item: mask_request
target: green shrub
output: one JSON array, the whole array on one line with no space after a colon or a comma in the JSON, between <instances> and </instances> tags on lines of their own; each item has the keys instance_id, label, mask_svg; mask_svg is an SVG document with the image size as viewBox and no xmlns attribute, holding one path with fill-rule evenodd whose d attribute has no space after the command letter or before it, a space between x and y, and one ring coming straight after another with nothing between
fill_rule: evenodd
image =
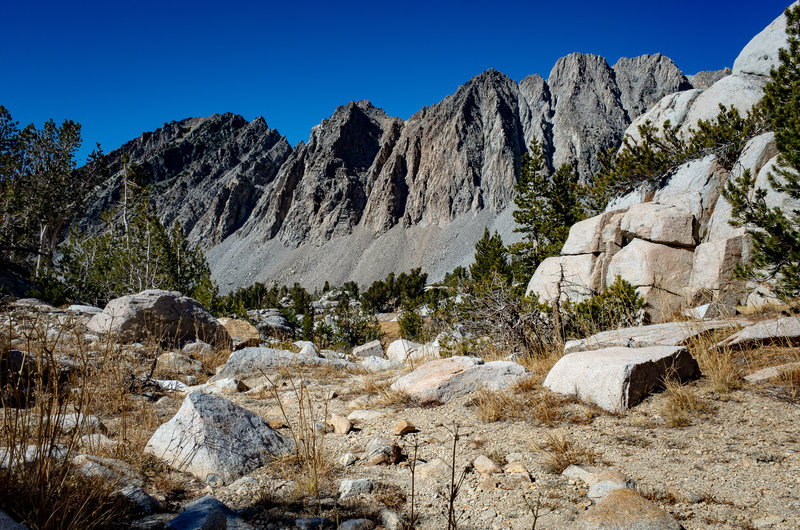
<instances>
[{"instance_id":1,"label":"green shrub","mask_svg":"<svg viewBox=\"0 0 800 530\"><path fill-rule=\"evenodd\" d=\"M643 300L638 296L634 287L628 282L617 276L615 282L608 286L603 292L576 304L567 304L564 308L565 315L564 320L567 333L583 337L597 332L635 325L644 304Z\"/></svg>"},{"instance_id":2,"label":"green shrub","mask_svg":"<svg viewBox=\"0 0 800 530\"><path fill-rule=\"evenodd\" d=\"M400 337L416 342L424 342L423 333L424 323L423 319L415 309L407 309L398 318Z\"/></svg>"}]
</instances>

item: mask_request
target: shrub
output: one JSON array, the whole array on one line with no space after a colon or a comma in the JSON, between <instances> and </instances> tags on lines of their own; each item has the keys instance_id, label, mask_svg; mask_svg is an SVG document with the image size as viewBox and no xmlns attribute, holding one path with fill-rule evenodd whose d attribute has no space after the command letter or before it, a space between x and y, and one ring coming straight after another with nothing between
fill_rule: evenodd
<instances>
[{"instance_id":1,"label":"shrub","mask_svg":"<svg viewBox=\"0 0 800 530\"><path fill-rule=\"evenodd\" d=\"M616 280L601 293L579 303L565 306L566 315L564 319L568 332L580 336L586 336L590 334L615 328L632 326L637 323L644 302L637 294L635 288L628 282L617 276Z\"/></svg>"}]
</instances>

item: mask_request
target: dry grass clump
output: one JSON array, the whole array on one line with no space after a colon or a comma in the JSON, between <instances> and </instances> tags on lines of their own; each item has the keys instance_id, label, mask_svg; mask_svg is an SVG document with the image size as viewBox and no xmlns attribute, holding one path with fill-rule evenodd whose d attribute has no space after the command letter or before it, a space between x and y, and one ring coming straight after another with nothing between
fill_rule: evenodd
<instances>
[{"instance_id":1,"label":"dry grass clump","mask_svg":"<svg viewBox=\"0 0 800 530\"><path fill-rule=\"evenodd\" d=\"M84 331L77 321L64 317L56 326L37 313L18 311L14 315L24 333L16 339L15 347L23 349L23 353L10 351L11 342L7 336L0 354L0 404L2 411L0 422L0 461L0 507L14 518L33 528L103 528L123 524L128 514L128 503L115 493L118 486L113 481L86 477L75 470L70 460L79 453L83 428L66 429L64 422L68 414L99 415L110 412L118 413L117 430L108 433L119 441L139 437L141 416L134 422L130 416L131 382L134 378L127 349L109 341L89 349L83 338Z\"/></svg>"},{"instance_id":2,"label":"dry grass clump","mask_svg":"<svg viewBox=\"0 0 800 530\"><path fill-rule=\"evenodd\" d=\"M734 390L741 387L743 383L743 371L737 355L728 347L721 347L717 344L724 336L720 333L711 333L694 337L689 343L688 347L691 354L697 361L704 378L710 383L712 389L720 395L725 396Z\"/></svg>"},{"instance_id":3,"label":"dry grass clump","mask_svg":"<svg viewBox=\"0 0 800 530\"><path fill-rule=\"evenodd\" d=\"M792 401L796 400L800 398L800 365L794 366L796 367L780 370L778 377L776 379L776 383L782 387L785 395Z\"/></svg>"},{"instance_id":4,"label":"dry grass clump","mask_svg":"<svg viewBox=\"0 0 800 530\"><path fill-rule=\"evenodd\" d=\"M570 440L565 432L560 430L553 430L546 433L543 440L534 446L542 455L542 464L548 472L557 474L562 472L570 465L576 465L584 463L593 464L597 461L597 455L591 450L583 447Z\"/></svg>"},{"instance_id":5,"label":"dry grass clump","mask_svg":"<svg viewBox=\"0 0 800 530\"><path fill-rule=\"evenodd\" d=\"M325 420L328 416L328 403L326 399L321 403L314 401L303 379L288 379L298 408L290 411L288 406L283 402L278 386L264 374L268 381L272 394L280 409L284 420L289 429L294 446L294 453L278 460L277 465L283 464L284 475L295 483L299 494L316 499L318 511L321 511L321 501L324 491L331 487L334 465L331 457L325 446Z\"/></svg>"},{"instance_id":6,"label":"dry grass clump","mask_svg":"<svg viewBox=\"0 0 800 530\"><path fill-rule=\"evenodd\" d=\"M690 425L692 413L708 411L708 405L697 396L697 392L695 387L690 385L685 385L673 378L667 378L664 383L666 400L662 406L662 413L665 419L666 424L670 427L684 427Z\"/></svg>"},{"instance_id":7,"label":"dry grass clump","mask_svg":"<svg viewBox=\"0 0 800 530\"><path fill-rule=\"evenodd\" d=\"M412 397L406 392L391 389L392 378L382 378L377 375L364 375L359 378L359 381L353 389L353 394L358 395L365 395L372 396L374 406L380 408L405 408L418 405Z\"/></svg>"}]
</instances>

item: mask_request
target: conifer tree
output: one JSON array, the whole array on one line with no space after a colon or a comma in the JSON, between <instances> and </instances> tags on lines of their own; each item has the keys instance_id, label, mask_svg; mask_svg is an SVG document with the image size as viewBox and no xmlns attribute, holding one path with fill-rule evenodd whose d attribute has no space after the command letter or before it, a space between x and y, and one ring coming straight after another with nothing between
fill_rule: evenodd
<instances>
[{"instance_id":1,"label":"conifer tree","mask_svg":"<svg viewBox=\"0 0 800 530\"><path fill-rule=\"evenodd\" d=\"M767 202L768 190L755 187L755 177L746 170L742 175L729 181L721 194L732 204L732 225L737 226L746 226L753 239L752 264L740 267L738 272L742 276L768 282L781 299L788 300L800 296L800 210L785 212L779 207L770 207ZM762 101L762 111L775 134L775 141L779 154L777 168L768 175L769 184L775 191L784 193L795 201L800 201L800 5L786 9L788 48L779 51L779 65L771 71L770 80L765 87L765 95Z\"/></svg>"},{"instance_id":2,"label":"conifer tree","mask_svg":"<svg viewBox=\"0 0 800 530\"><path fill-rule=\"evenodd\" d=\"M492 272L496 273L508 283L510 283L513 277L511 267L508 261L507 252L501 237L496 231L492 236L487 227L482 238L475 244L475 261L470 267L470 274L473 281L477 283L487 279L491 276Z\"/></svg>"},{"instance_id":3,"label":"conifer tree","mask_svg":"<svg viewBox=\"0 0 800 530\"><path fill-rule=\"evenodd\" d=\"M510 246L510 252L516 256L514 276L518 281L525 282L545 258L558 254L568 235L571 226L583 218L583 210L581 206L582 188L578 183L578 174L571 165L563 164L551 177L547 174L542 147L537 141L533 139L527 153L523 154L520 175L516 188L517 194L514 200L517 207L513 215L518 226L513 231L523 234L523 240Z\"/></svg>"}]
</instances>

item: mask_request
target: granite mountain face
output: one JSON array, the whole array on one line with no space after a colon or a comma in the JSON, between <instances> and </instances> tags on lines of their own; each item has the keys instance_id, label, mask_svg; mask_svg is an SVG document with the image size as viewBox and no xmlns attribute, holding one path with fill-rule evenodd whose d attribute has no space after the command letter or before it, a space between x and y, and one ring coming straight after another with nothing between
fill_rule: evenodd
<instances>
[{"instance_id":1,"label":"granite mountain face","mask_svg":"<svg viewBox=\"0 0 800 530\"><path fill-rule=\"evenodd\" d=\"M191 241L207 251L214 276L224 290L261 280L298 281L312 287L327 280L336 283L352 279L364 284L391 272L420 265L435 278L458 265L467 263L484 226L499 230L506 240L512 236L511 210L520 158L533 138L542 142L551 168L572 162L585 180L597 167L596 151L616 147L630 123L666 95L693 87L672 61L660 54L620 59L612 68L602 56L575 53L558 60L547 80L532 74L518 83L493 69L478 75L436 105L422 109L407 120L391 117L367 101L351 102L313 128L308 140L293 147L261 118L248 123L240 116L229 114L172 122L152 133L146 133L109 154L113 174L91 206L88 217L96 223L102 211L112 206L121 194L123 152L150 173L152 195L159 215L168 227L178 221Z\"/></svg>"}]
</instances>

